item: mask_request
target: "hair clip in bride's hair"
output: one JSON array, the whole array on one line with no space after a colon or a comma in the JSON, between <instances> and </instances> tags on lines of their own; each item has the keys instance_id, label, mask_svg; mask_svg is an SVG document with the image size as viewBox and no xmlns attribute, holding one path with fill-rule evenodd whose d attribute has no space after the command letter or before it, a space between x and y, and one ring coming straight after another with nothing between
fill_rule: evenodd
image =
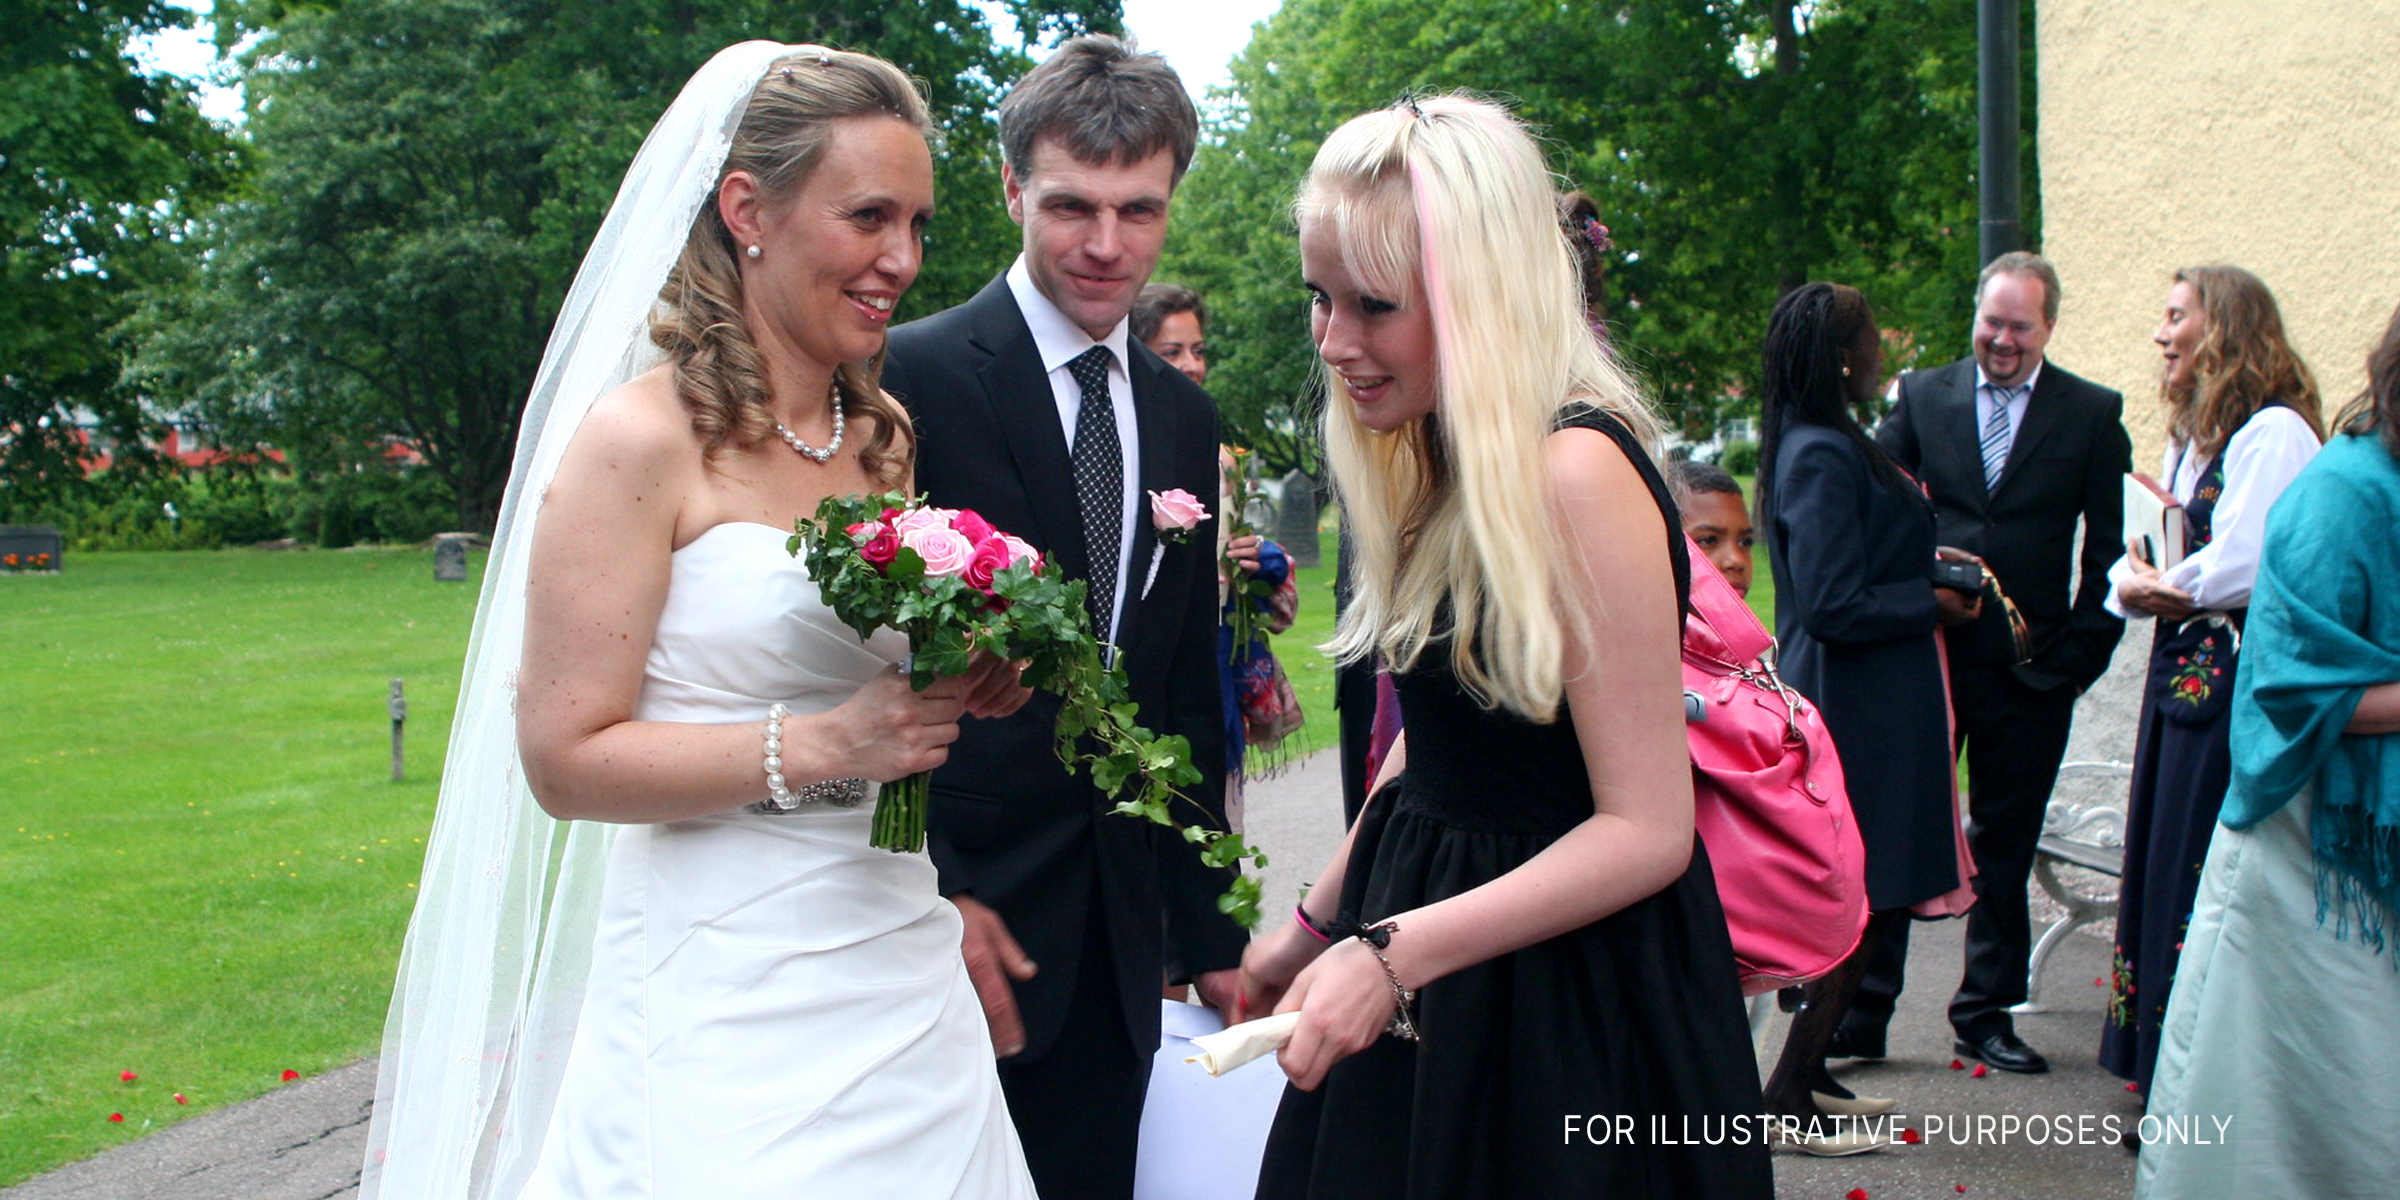
<instances>
[{"instance_id":1,"label":"hair clip in bride's hair","mask_svg":"<svg viewBox=\"0 0 2400 1200\"><path fill-rule=\"evenodd\" d=\"M1402 98L1402 105L1413 118L1420 120L1424 119L1424 114L1416 98L1412 95Z\"/></svg>"}]
</instances>

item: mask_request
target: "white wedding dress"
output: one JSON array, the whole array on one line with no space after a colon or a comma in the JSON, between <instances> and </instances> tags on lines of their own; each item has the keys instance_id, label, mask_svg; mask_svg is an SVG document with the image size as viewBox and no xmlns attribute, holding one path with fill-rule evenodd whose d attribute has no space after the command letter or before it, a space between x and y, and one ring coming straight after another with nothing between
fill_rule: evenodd
<instances>
[{"instance_id":1,"label":"white wedding dress","mask_svg":"<svg viewBox=\"0 0 2400 1200\"><path fill-rule=\"evenodd\" d=\"M987 1024L962 962L960 915L938 893L931 861L868 846L872 802L852 810L811 805L791 814L765 815L744 808L709 817L622 829L611 848L589 983L560 1093L526 1197L621 1198L874 1197L880 1200L1001 1200L1035 1196L998 1082ZM635 716L636 720L756 724L777 700L797 714L831 709L906 653L905 638L885 630L864 644L826 608L799 560L785 553L786 531L757 523L716 525L676 552Z\"/></svg>"}]
</instances>

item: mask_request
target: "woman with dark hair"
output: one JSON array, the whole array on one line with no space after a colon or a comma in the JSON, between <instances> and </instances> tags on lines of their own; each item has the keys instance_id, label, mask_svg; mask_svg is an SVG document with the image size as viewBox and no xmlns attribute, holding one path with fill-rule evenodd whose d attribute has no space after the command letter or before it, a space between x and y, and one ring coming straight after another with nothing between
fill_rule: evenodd
<instances>
[{"instance_id":1,"label":"woman with dark hair","mask_svg":"<svg viewBox=\"0 0 2400 1200\"><path fill-rule=\"evenodd\" d=\"M2400 1006L2400 948L2391 944L2400 910L2400 542L2391 532L2400 526L2400 310L2368 362L2369 384L2337 424L2342 429L2292 482L2268 515L2230 718L2231 782L2207 853L2156 1060L2149 1115L2224 1136L2161 1140L2141 1151L2136 1199L2212 1200L2275 1195L2350 1200L2389 1196L2400 1173L2400 1041L2391 1034Z\"/></svg>"},{"instance_id":2,"label":"woman with dark hair","mask_svg":"<svg viewBox=\"0 0 2400 1200\"><path fill-rule=\"evenodd\" d=\"M1776 590L1783 679L1817 704L1839 752L1864 850L1871 917L1859 949L1830 974L1810 984L1765 1093L1769 1111L1805 1118L1887 1111L1892 1103L1855 1097L1833 1080L1824 1063L1827 1044L1853 999L1867 951L1890 921L1961 913L1967 905L1951 755L1948 696L1938 629L1976 619L1980 594L1935 585L1935 514L1924 492L1866 433L1855 414L1873 403L1882 365L1880 334L1865 296L1850 287L1814 282L1785 295L1773 309L1765 342L1757 525L1765 533ZM1801 1143L1812 1154L1854 1153L1881 1144L1855 1133L1819 1133Z\"/></svg>"},{"instance_id":3,"label":"woman with dark hair","mask_svg":"<svg viewBox=\"0 0 2400 1200\"><path fill-rule=\"evenodd\" d=\"M2151 564L2132 546L2111 570L2110 608L2121 616L2157 618L2137 737L2109 1004L2100 1046L2100 1065L2146 1089L2187 923L2230 773L2229 712L2243 632L2270 507L2318 451L2323 436L2314 378L2289 345L2274 297L2256 276L2235 266L2207 266L2178 271L2154 340L2163 350L2161 397L2167 409L2169 441L2159 478L2182 505L2190 541L2180 562Z\"/></svg>"},{"instance_id":4,"label":"woman with dark hair","mask_svg":"<svg viewBox=\"0 0 2400 1200\"><path fill-rule=\"evenodd\" d=\"M1561 228L1567 238L1584 298L1586 322L1602 345L1610 343L1606 322L1606 276L1607 256L1613 248L1610 229L1600 221L1598 203L1579 189L1559 195L1558 205Z\"/></svg>"}]
</instances>

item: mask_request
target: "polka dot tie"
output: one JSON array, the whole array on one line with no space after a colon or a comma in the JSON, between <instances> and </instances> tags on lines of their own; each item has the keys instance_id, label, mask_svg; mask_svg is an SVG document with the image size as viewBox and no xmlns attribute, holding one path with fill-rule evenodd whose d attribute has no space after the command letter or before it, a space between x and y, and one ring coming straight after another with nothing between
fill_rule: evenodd
<instances>
[{"instance_id":1,"label":"polka dot tie","mask_svg":"<svg viewBox=\"0 0 2400 1200\"><path fill-rule=\"evenodd\" d=\"M1122 451L1107 375L1112 356L1105 346L1094 346L1067 364L1081 391L1070 460L1089 560L1087 605L1096 634L1105 641L1112 632L1113 603L1118 572L1124 498Z\"/></svg>"}]
</instances>

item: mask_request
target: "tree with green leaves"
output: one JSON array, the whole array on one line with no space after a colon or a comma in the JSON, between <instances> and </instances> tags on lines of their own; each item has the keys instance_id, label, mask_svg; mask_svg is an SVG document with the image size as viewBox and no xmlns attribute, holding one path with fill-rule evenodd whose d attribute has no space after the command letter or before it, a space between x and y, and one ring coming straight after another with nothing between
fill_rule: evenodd
<instances>
[{"instance_id":1,"label":"tree with green leaves","mask_svg":"<svg viewBox=\"0 0 2400 1200\"><path fill-rule=\"evenodd\" d=\"M1755 389L1758 339L1775 296L1810 278L1833 278L1864 288L1896 335L1895 367L1923 352L1946 358L1964 338L1975 262L1975 7L1968 0L1641 0L1597 6L1506 0L1286 0L1232 66L1233 86L1212 105L1207 139L1177 206L1175 231L1161 275L1200 288L1211 306L1212 387L1232 428L1279 470L1314 466L1308 449L1315 383L1287 207L1321 138L1346 118L1412 91L1469 89L1507 99L1547 136L1561 181L1591 193L1615 234L1608 313L1614 343L1685 431L1701 435Z\"/></svg>"},{"instance_id":2,"label":"tree with green leaves","mask_svg":"<svg viewBox=\"0 0 2400 1200\"><path fill-rule=\"evenodd\" d=\"M6 0L0 11L9 38L0 47L0 515L32 513L74 494L84 483L78 415L97 418L101 433L124 448L119 460L136 463L148 422L136 396L119 385L119 348L109 335L143 285L173 272L180 254L171 247L188 204L225 185L238 171L231 141L198 113L186 81L142 70L127 53L133 38L188 24L190 14L161 0L85 0L75 5Z\"/></svg>"},{"instance_id":3,"label":"tree with green leaves","mask_svg":"<svg viewBox=\"0 0 2400 1200\"><path fill-rule=\"evenodd\" d=\"M251 187L210 216L203 257L190 285L161 293L139 324L141 379L157 392L198 404L233 441L268 440L291 451L303 471L344 470L396 440L414 447L454 493L461 528L489 528L505 487L519 412L558 304L640 138L693 71L720 47L753 37L812 41L881 54L923 79L948 138L936 170L942 212L927 239L927 268L907 303L920 313L964 298L1007 258L1016 237L1000 208L993 110L1000 87L1029 65L1021 51L996 39L982 7L955 0L876 8L829 0L771 4L748 0L353 0L313 6L265 0L228 9L229 21L264 23L264 38L246 54L255 174ZM1013 1L1004 8L1022 28L1051 38L1117 24L1115 0Z\"/></svg>"}]
</instances>

